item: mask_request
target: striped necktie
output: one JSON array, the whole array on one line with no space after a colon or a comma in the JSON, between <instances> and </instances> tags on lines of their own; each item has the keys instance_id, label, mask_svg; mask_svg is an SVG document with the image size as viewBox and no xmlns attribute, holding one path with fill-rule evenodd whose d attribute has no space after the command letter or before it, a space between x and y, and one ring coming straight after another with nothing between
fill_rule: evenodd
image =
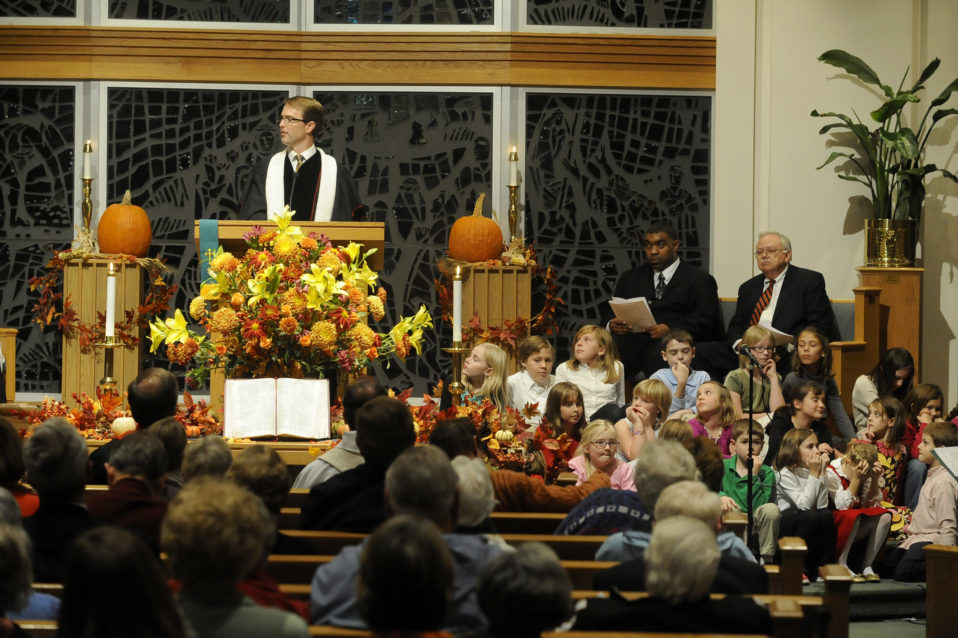
<instances>
[{"instance_id":1,"label":"striped necktie","mask_svg":"<svg viewBox=\"0 0 958 638\"><path fill-rule=\"evenodd\" d=\"M295 156L296 164L294 171L298 173L303 163L303 158L301 154L298 154Z\"/></svg>"},{"instance_id":2,"label":"striped necktie","mask_svg":"<svg viewBox=\"0 0 958 638\"><path fill-rule=\"evenodd\" d=\"M772 297L775 280L770 278L768 285L756 304L751 316L750 326L758 324L762 314L767 307Z\"/></svg>"}]
</instances>

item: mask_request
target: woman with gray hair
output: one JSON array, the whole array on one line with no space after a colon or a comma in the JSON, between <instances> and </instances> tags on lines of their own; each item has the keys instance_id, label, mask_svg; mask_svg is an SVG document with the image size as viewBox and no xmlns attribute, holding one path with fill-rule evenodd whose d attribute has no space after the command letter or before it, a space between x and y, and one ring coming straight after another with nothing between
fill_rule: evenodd
<instances>
[{"instance_id":1,"label":"woman with gray hair","mask_svg":"<svg viewBox=\"0 0 958 638\"><path fill-rule=\"evenodd\" d=\"M457 533L496 533L495 529L489 520L489 516L493 510L496 503L494 491L489 472L485 465L480 459L458 456L451 461L452 466L459 478L459 505L457 517Z\"/></svg>"},{"instance_id":2,"label":"woman with gray hair","mask_svg":"<svg viewBox=\"0 0 958 638\"><path fill-rule=\"evenodd\" d=\"M0 635L18 638L30 636L11 620L5 616L5 612L19 610L26 606L31 592L32 572L28 537L21 527L0 522Z\"/></svg>"},{"instance_id":3,"label":"woman with gray hair","mask_svg":"<svg viewBox=\"0 0 958 638\"><path fill-rule=\"evenodd\" d=\"M632 601L617 598L591 599L580 604L573 630L617 630L666 632L771 634L772 626L768 610L750 599L732 595L713 600L708 594L718 568L720 553L713 529L700 520L685 516L674 516L655 523L650 544L645 554L647 574L646 579L649 598Z\"/></svg>"}]
</instances>

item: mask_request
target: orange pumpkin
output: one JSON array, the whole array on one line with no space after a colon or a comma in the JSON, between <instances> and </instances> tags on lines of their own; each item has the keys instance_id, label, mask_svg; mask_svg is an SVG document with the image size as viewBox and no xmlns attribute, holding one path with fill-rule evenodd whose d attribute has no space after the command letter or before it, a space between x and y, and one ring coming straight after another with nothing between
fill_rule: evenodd
<instances>
[{"instance_id":1,"label":"orange pumpkin","mask_svg":"<svg viewBox=\"0 0 958 638\"><path fill-rule=\"evenodd\" d=\"M99 244L101 252L127 254L143 257L147 255L152 237L151 224L148 216L143 208L131 204L131 192L127 189L121 203L110 205L100 218L97 230Z\"/></svg>"},{"instance_id":2,"label":"orange pumpkin","mask_svg":"<svg viewBox=\"0 0 958 638\"><path fill-rule=\"evenodd\" d=\"M185 433L188 438L198 438L202 435L201 428L195 425L185 426Z\"/></svg>"},{"instance_id":3,"label":"orange pumpkin","mask_svg":"<svg viewBox=\"0 0 958 638\"><path fill-rule=\"evenodd\" d=\"M482 206L485 196L484 192L479 197L475 205L473 215L459 218L454 224L449 235L449 254L453 259L471 262L485 261L499 258L503 250L503 237L500 227L494 220L482 216Z\"/></svg>"}]
</instances>

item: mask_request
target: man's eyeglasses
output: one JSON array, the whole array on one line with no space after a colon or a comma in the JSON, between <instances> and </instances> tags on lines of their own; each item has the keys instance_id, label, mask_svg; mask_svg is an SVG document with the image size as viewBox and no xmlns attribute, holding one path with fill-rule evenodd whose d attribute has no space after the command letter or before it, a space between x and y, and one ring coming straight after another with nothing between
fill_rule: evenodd
<instances>
[{"instance_id":1,"label":"man's eyeglasses","mask_svg":"<svg viewBox=\"0 0 958 638\"><path fill-rule=\"evenodd\" d=\"M761 257L767 255L773 257L779 253L784 251L784 249L757 249L755 252L756 257Z\"/></svg>"},{"instance_id":2,"label":"man's eyeglasses","mask_svg":"<svg viewBox=\"0 0 958 638\"><path fill-rule=\"evenodd\" d=\"M590 443L597 448L616 448L618 445L618 441L614 440L597 440Z\"/></svg>"},{"instance_id":3,"label":"man's eyeglasses","mask_svg":"<svg viewBox=\"0 0 958 638\"><path fill-rule=\"evenodd\" d=\"M281 115L278 123L284 123L289 124L293 122L305 122L304 119L287 116L285 115Z\"/></svg>"}]
</instances>

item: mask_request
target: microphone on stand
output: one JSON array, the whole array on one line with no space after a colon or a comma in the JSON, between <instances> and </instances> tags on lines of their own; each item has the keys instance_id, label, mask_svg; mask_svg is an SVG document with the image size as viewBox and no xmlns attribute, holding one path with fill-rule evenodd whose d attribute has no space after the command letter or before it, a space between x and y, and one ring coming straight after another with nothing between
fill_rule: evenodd
<instances>
[{"instance_id":1,"label":"microphone on stand","mask_svg":"<svg viewBox=\"0 0 958 638\"><path fill-rule=\"evenodd\" d=\"M741 345L736 352L747 357L757 366L761 369L762 365L757 359L752 351L750 346L746 345Z\"/></svg>"}]
</instances>

